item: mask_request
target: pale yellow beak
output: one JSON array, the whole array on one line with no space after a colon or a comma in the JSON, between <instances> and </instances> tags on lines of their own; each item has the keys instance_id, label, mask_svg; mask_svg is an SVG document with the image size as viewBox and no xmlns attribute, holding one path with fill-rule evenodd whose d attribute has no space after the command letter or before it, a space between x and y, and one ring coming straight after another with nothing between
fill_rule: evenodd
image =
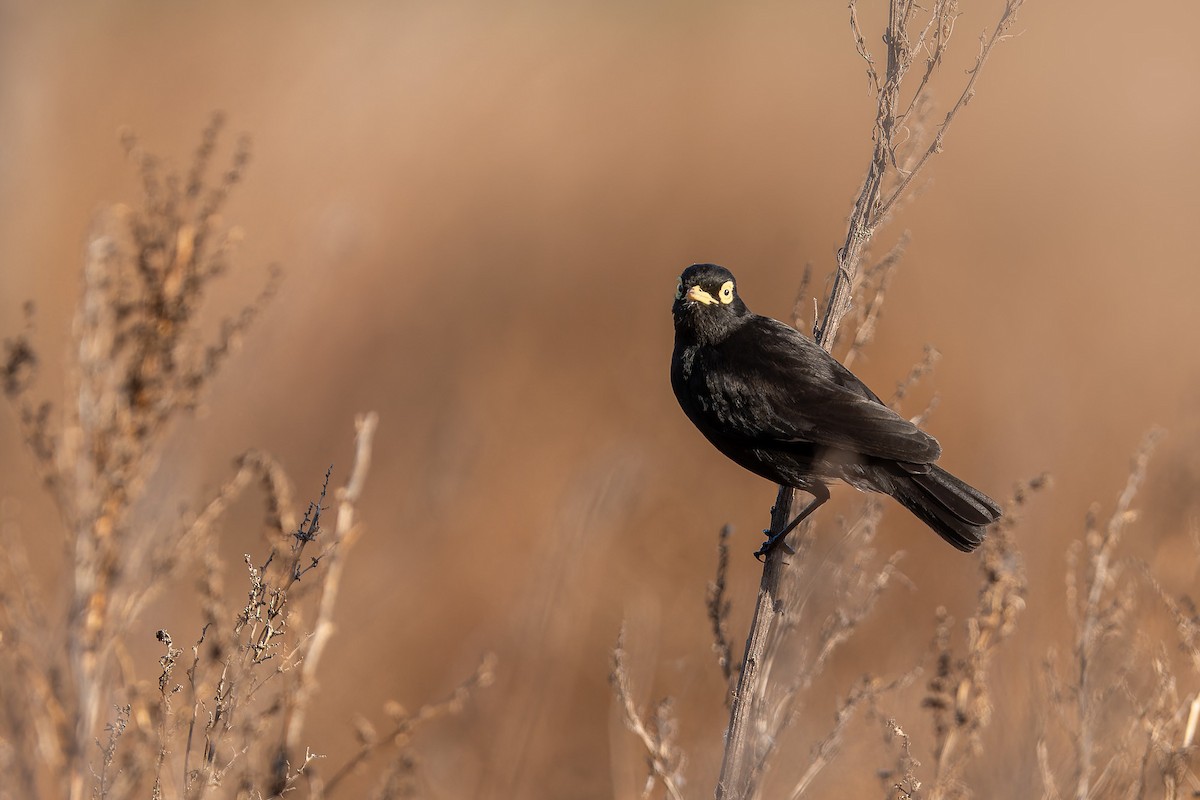
<instances>
[{"instance_id":1,"label":"pale yellow beak","mask_svg":"<svg viewBox=\"0 0 1200 800\"><path fill-rule=\"evenodd\" d=\"M696 285L692 287L687 291L686 296L689 299L707 305L719 303L717 299Z\"/></svg>"}]
</instances>

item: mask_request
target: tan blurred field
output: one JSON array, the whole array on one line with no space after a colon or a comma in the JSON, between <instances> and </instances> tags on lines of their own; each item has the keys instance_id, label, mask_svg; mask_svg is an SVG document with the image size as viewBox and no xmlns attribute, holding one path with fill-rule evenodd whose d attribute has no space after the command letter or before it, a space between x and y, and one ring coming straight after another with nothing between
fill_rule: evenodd
<instances>
[{"instance_id":1,"label":"tan blurred field","mask_svg":"<svg viewBox=\"0 0 1200 800\"><path fill-rule=\"evenodd\" d=\"M322 664L309 745L337 764L352 750L355 714L380 722L387 699L411 708L449 693L487 650L498 654L497 681L456 716L422 729L413 748L428 797L636 798L644 777L643 754L621 724L608 683L609 654L624 619L640 702L675 697L691 797L710 797L727 717L703 604L721 525L733 524L734 635L740 645L760 571L753 558L775 488L724 460L686 422L669 390L670 302L679 270L697 260L729 266L754 311L787 319L806 261L820 297L870 152L872 102L841 3L394 3L5 3L0 9L0 338L19 331L24 300L36 301L42 394L58 402L85 236L99 209L136 198L137 176L117 142L125 125L151 150L185 167L212 110L253 138L253 160L225 215L246 233L236 269L209 301L211 326L259 289L270 263L283 265L284 286L208 394L203 410L177 427L139 520L167 529L225 479L238 452L256 446L277 454L304 497L315 496L326 467L349 468L355 413L380 413L374 465L360 510L367 530L350 553L333 643ZM1155 424L1166 429L1121 554L1146 560L1167 585L1184 590L1197 572L1187 533L1200 513L1200 256L1197 251L1200 5L1180 0L1142 10L1105 2L1030 2L925 177L924 188L882 238L914 238L888 297L878 338L854 370L885 396L931 342L944 357L906 407L915 414L935 391L941 402L927 427L943 442L945 466L1001 500L1016 482L1049 470L1055 488L1036 497L1016 535L1030 580L1027 612L993 668L995 717L967 779L980 797L1027 798L1040 791L1032 744L1044 722L1040 667L1048 648L1071 649L1063 589L1065 554L1093 500L1110 512L1141 436ZM975 607L976 560L953 551L891 503L877 544L884 556L902 548L911 589L894 585L875 616L837 656L776 768L800 773L812 739L830 726L835 699L862 673L897 675L927 651L937 605L962 619ZM8 414L0 415L0 523L30 543L34 573L60 606L65 596L60 526ZM185 584L128 636L145 678L157 676L157 628L194 639L194 591ZM854 742L812 790L818 797L881 796L874 769ZM950 98L999 4L964 2L942 100ZM222 529L231 585L261 512L250 496ZM929 723L913 701L893 707L918 747ZM876 747L880 725L864 722L851 738ZM849 508L854 492L840 488L824 516Z\"/></svg>"}]
</instances>

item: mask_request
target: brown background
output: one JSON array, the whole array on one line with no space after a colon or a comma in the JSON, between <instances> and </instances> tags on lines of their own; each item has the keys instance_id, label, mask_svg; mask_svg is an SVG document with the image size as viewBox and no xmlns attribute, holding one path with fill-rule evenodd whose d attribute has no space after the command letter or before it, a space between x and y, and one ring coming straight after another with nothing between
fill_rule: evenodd
<instances>
[{"instance_id":1,"label":"brown background","mask_svg":"<svg viewBox=\"0 0 1200 800\"><path fill-rule=\"evenodd\" d=\"M499 653L499 682L462 716L424 731L417 748L428 791L442 797L633 797L640 785L641 755L614 713L607 684L608 651L624 618L641 699L676 696L693 795L708 796L718 764L724 710L702 604L720 524L736 526L733 581L738 637L758 573L752 558L774 489L723 460L688 426L669 391L670 300L680 268L701 259L732 267L753 310L787 318L805 261L827 273L869 152L872 103L840 3L145 2L0 4L0 334L16 332L24 299L38 301L39 341L50 357L65 352L85 232L99 208L136 197L136 175L117 144L120 126L132 127L149 149L185 166L211 110L254 138L254 162L225 215L247 232L238 270L212 298L212 321L257 290L271 261L286 269L284 290L211 390L204 412L176 429L145 520L166 526L228 474L232 456L253 445L276 452L306 495L329 464L348 468L354 413L374 408L382 417L363 513L369 530L350 556L334 647L326 657L310 744L336 763L347 751L354 711L379 721L386 698L411 707L448 692L486 649ZM1110 508L1139 438L1154 423L1169 429L1127 551L1151 560L1169 580L1192 575L1182 540L1200 481L1200 390L1196 200L1200 6L1173 0L1139 11L1117 2L1032 2L992 61L916 199L884 237L909 228L915 237L889 297L879 339L855 370L885 395L931 342L945 357L909 407L915 413L935 389L942 402L928 426L946 448L945 465L1002 499L1015 481L1049 469L1057 479L1018 534L1033 588L1021 632L1002 655L991 755L968 776L990 796L1028 797L1032 751L1040 658L1062 636L1064 551L1093 499ZM952 551L892 505L878 546L909 551L902 565L916 588L894 588L880 619L840 655L782 770L800 768L812 734L828 726L833 696L864 671L894 675L925 652L937 604L962 617L974 606L975 561ZM37 566L54 585L61 541L49 501L37 489L10 415L0 423L0 498L37 549ZM966 3L939 98L949 99L999 5ZM187 629L189 586L130 634L152 674L155 628ZM848 781L872 785L875 764L846 760L826 775L817 793L836 797ZM61 363L50 359L41 386L58 398ZM228 525L228 556L235 564L248 536ZM910 707L907 722L917 736L928 722ZM878 12L864 4L864 25L878 26Z\"/></svg>"}]
</instances>

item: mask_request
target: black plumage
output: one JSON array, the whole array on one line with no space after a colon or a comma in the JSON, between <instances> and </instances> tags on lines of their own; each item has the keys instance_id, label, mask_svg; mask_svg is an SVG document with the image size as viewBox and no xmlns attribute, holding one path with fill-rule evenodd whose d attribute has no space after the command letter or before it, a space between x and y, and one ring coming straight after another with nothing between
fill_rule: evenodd
<instances>
[{"instance_id":1,"label":"black plumage","mask_svg":"<svg viewBox=\"0 0 1200 800\"><path fill-rule=\"evenodd\" d=\"M816 344L789 325L750 312L738 294L732 273L716 264L696 264L683 271L673 307L675 343L671 367L671 385L684 412L706 438L727 457L759 476L811 493L814 501L786 527L790 530L829 498L828 484L839 479L859 489L891 495L954 547L967 553L982 544L987 526L1001 517L1001 509L987 496L934 464L942 452L937 440L886 406L865 384ZM760 555L782 537L782 533L763 545Z\"/></svg>"}]
</instances>

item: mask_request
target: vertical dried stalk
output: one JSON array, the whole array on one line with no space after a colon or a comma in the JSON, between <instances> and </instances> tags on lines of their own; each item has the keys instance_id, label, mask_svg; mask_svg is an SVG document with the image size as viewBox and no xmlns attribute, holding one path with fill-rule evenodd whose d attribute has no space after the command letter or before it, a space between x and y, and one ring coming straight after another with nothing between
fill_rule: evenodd
<instances>
[{"instance_id":1,"label":"vertical dried stalk","mask_svg":"<svg viewBox=\"0 0 1200 800\"><path fill-rule=\"evenodd\" d=\"M77 370L73 376L75 401L66 406L62 433L53 442L53 485L74 546L69 657L78 713L70 796L80 800L89 772L86 762L108 691L113 631L123 628L145 590L124 577L148 568L159 572L167 565L141 563L166 558L164 546L130 525L130 514L156 464L171 421L196 405L200 393L233 347L236 338L258 314L257 302L226 323L214 344L197 347L196 316L209 283L226 269L235 232L220 229L218 215L231 187L239 181L249 155L245 143L238 147L229 170L210 188L204 178L222 122L217 116L206 130L185 186L175 175L161 176L156 161L126 142L141 171L145 193L140 208L117 208L102 218L89 243L83 277L84 287L74 325Z\"/></svg>"},{"instance_id":2,"label":"vertical dried stalk","mask_svg":"<svg viewBox=\"0 0 1200 800\"><path fill-rule=\"evenodd\" d=\"M670 800L683 800L682 790L683 780L680 774L683 758L673 740L675 725L669 714L670 700L666 698L658 704L653 722L648 723L643 720L633 699L624 645L625 630L623 625L612 653L612 664L609 678L621 707L625 726L638 737L646 751L649 771L643 797L648 797L655 783L661 782Z\"/></svg>"},{"instance_id":3,"label":"vertical dried stalk","mask_svg":"<svg viewBox=\"0 0 1200 800\"><path fill-rule=\"evenodd\" d=\"M966 621L966 652L956 656L950 645L952 621L943 607L938 609L934 648L936 668L927 685L928 693L921 704L931 712L934 725L934 776L927 795L933 800L961 796L961 776L968 763L983 751L982 734L991 721L992 707L989 667L998 646L1015 631L1017 618L1024 609L1027 581L1012 535L1030 495L1049 486L1049 475L1040 475L1019 485L1005 508L1004 518L993 528L983 546L979 566L983 576L975 614Z\"/></svg>"},{"instance_id":4,"label":"vertical dried stalk","mask_svg":"<svg viewBox=\"0 0 1200 800\"><path fill-rule=\"evenodd\" d=\"M776 627L782 624L786 604L784 600L785 547L776 547L767 555L738 682L730 708L730 722L726 735L726 747L715 795L719 800L753 797L751 779L755 764L760 760L752 728L763 713L762 704L765 693L765 680L767 647ZM771 520L771 531L783 530L792 517L796 491L790 487L780 485Z\"/></svg>"},{"instance_id":5,"label":"vertical dried stalk","mask_svg":"<svg viewBox=\"0 0 1200 800\"><path fill-rule=\"evenodd\" d=\"M236 231L221 228L218 213L247 162L246 146L239 145L227 170L213 182L205 180L222 123L218 116L206 130L187 173L166 171L128 137L125 142L140 171L144 196L135 208L116 207L100 218L88 241L61 430L48 403L34 403L31 388L39 360L31 341L33 309L26 308L27 329L0 349L0 389L15 408L23 437L65 523L70 605L64 625L46 619L20 544L0 520L0 684L23 686L25 691L0 694L0 797L23 797L118 798L281 797L307 782L308 796L320 800L323 789L312 765L317 756L301 742L323 655L330 645L346 550L361 532L356 510L370 465L375 413L358 418L354 461L346 485L335 493L333 535L322 532L330 474L301 520L293 507L291 482L280 464L266 452L249 450L236 460L236 472L190 522L169 533L160 526L139 525L134 509L160 456L171 422L197 406L203 390L274 291L276 274L256 300L225 321L213 339L201 342L197 316L211 281L227 269ZM160 593L186 584L196 576L203 627L186 661L164 630L157 637L166 646L156 687L141 679L127 650L130 625ZM224 593L216 529L238 495L257 482L265 496L264 556L243 556L249 587L239 600ZM330 785L379 750L395 752L388 776L412 773L407 748L418 725L461 710L473 690L491 683L496 665L489 655L473 676L443 703L423 706L415 715L392 709L392 735L363 748ZM114 697L128 699L97 738ZM310 634L302 627L303 610L316 616ZM42 641L46 631L57 629L63 639Z\"/></svg>"},{"instance_id":6,"label":"vertical dried stalk","mask_svg":"<svg viewBox=\"0 0 1200 800\"><path fill-rule=\"evenodd\" d=\"M70 597L67 622L66 664L54 666L63 677L54 705L70 717L71 732L61 742L67 768L55 777L69 785L64 794L82 800L94 773L88 762L109 697L118 636L153 591L161 589L174 567L182 541L133 524L132 511L158 461L171 422L192 408L274 288L274 279L260 298L223 324L220 333L206 346L200 339L197 316L211 282L227 269L238 232L222 227L219 214L232 187L239 182L248 160L248 144L240 142L226 171L214 181L207 176L223 121L218 114L204 132L187 177L160 170L157 160L141 151L131 136L124 142L142 177L143 195L137 207L116 206L100 216L88 238L80 297L72 329L74 350L60 429L53 429L50 403L33 403L31 385L39 360L26 332L6 344L6 358L0 368L4 393L17 411L23 436L64 521L68 540ZM159 580L141 580L149 573Z\"/></svg>"},{"instance_id":7,"label":"vertical dried stalk","mask_svg":"<svg viewBox=\"0 0 1200 800\"><path fill-rule=\"evenodd\" d=\"M914 0L890 0L888 25L884 37L887 47L886 70L881 83L857 21L856 0L850 0L850 19L857 50L867 63L877 97L877 114L873 135L874 147L868 171L850 217L845 241L837 256L837 269L821 323L814 326L814 336L823 346L836 340L838 326L850 307L854 282L872 237L889 218L917 175L932 156L942 150L945 136L956 115L974 95L976 82L994 46L1006 38L1023 0L1006 0L999 22L983 42L967 83L925 150L908 169L898 169L896 134L927 101L930 77L939 65L949 42L958 5L952 0L937 0L930 12L930 18L914 43L908 27L919 7ZM904 113L899 112L901 86L912 65L914 53L921 49L927 50L926 70Z\"/></svg>"},{"instance_id":8,"label":"vertical dried stalk","mask_svg":"<svg viewBox=\"0 0 1200 800\"><path fill-rule=\"evenodd\" d=\"M727 684L731 683L734 669L732 647L728 637L728 619L731 609L731 604L726 595L726 581L728 572L729 550L728 541L733 529L727 523L720 532L718 546L718 560L715 579L709 583L706 595L706 606L714 640L713 648L717 656L718 665Z\"/></svg>"},{"instance_id":9,"label":"vertical dried stalk","mask_svg":"<svg viewBox=\"0 0 1200 800\"><path fill-rule=\"evenodd\" d=\"M937 0L930 11L928 21L914 40L908 29L919 9L915 0L890 0L888 25L883 39L887 44L887 64L881 81L858 25L854 0L850 1L850 14L856 49L866 62L876 93L877 111L871 162L848 223L847 235L837 257L837 268L821 321L813 326L814 340L828 352L833 349L841 322L849 311L860 267L875 232L886 222L918 172L942 146L943 138L956 114L974 94L974 85L994 45L1004 39L1023 0L1006 0L1001 18L982 46L969 80L922 155L905 171L898 166L896 135L912 113L926 105L929 78L939 65L950 38L957 9L954 0ZM750 798L758 795L758 766L772 744L757 741L755 733L762 717L773 635L783 622L788 598L797 590L786 581L786 547L777 547L767 556L745 650L743 667L733 699L725 751L715 796L721 800ZM913 55L923 48L928 54L924 76L907 105L901 111L901 86L913 63ZM771 532L782 530L791 518L796 491L781 485L772 511Z\"/></svg>"},{"instance_id":10,"label":"vertical dried stalk","mask_svg":"<svg viewBox=\"0 0 1200 800\"><path fill-rule=\"evenodd\" d=\"M1078 763L1075 793L1076 800L1086 800L1093 794L1094 767L1097 727L1103 689L1098 687L1094 663L1100 654L1100 645L1114 628L1120 629L1120 615L1127 610L1121 602L1104 603L1105 595L1113 591L1116 579L1112 566L1115 550L1125 526L1137 515L1131 506L1144 479L1149 461L1161 432L1156 430L1147 434L1135 455L1128 480L1118 499L1116 509L1103 530L1096 526L1095 513L1090 511L1084 545L1086 554L1084 573L1086 594L1078 608L1074 608L1077 624L1075 651L1076 682L1073 694L1076 700L1079 724L1076 746Z\"/></svg>"},{"instance_id":11,"label":"vertical dried stalk","mask_svg":"<svg viewBox=\"0 0 1200 800\"><path fill-rule=\"evenodd\" d=\"M346 551L353 543L359 531L355 518L356 505L370 467L372 440L379 419L374 412L357 418L355 457L347 485L337 492L338 510L333 538L322 561L325 569L316 619L300 669L295 691L288 694L288 707L285 719L284 754L298 754L308 706L316 686L316 672L326 646L334 631L333 612L337 599Z\"/></svg>"}]
</instances>

